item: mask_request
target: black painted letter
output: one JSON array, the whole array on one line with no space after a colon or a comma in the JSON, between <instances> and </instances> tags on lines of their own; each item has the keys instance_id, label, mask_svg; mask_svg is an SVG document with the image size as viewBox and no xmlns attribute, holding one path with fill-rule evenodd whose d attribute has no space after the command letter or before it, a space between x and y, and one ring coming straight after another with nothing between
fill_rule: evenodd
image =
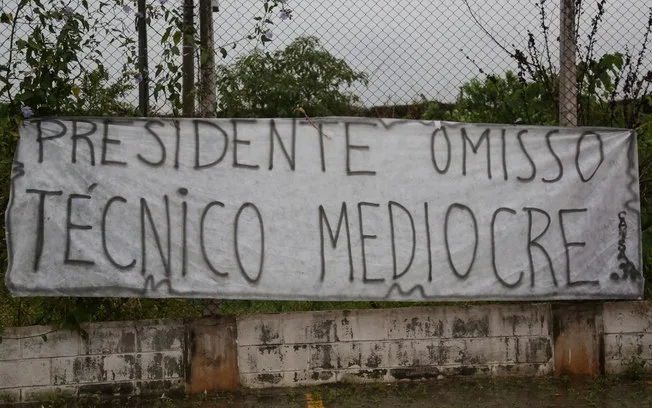
<instances>
[{"instance_id":1,"label":"black painted letter","mask_svg":"<svg viewBox=\"0 0 652 408\"><path fill-rule=\"evenodd\" d=\"M264 250L265 246L264 237L264 226L262 217L260 212L256 206L252 203L248 202L242 205L237 212L235 220L234 237L236 259L240 270L242 274L249 283L256 284L260 279L262 275L264 262ZM253 209L257 217L260 229L260 240L261 246L259 268L258 273L255 278L250 277L248 273L245 270L240 255L239 248L238 235L239 219L244 209L249 207Z\"/></svg>"},{"instance_id":2,"label":"black painted letter","mask_svg":"<svg viewBox=\"0 0 652 408\"><path fill-rule=\"evenodd\" d=\"M375 235L369 235L364 233L362 207L364 206L375 207L379 207L379 204L375 203L363 202L359 202L357 206L358 208L358 213L360 233L361 249L362 255L363 277L363 283L380 283L386 280L383 278L367 278L366 254L365 249L365 239L375 239L378 237Z\"/></svg>"},{"instance_id":3,"label":"black painted letter","mask_svg":"<svg viewBox=\"0 0 652 408\"><path fill-rule=\"evenodd\" d=\"M588 280L573 281L571 277L570 257L569 248L572 247L583 247L587 244L585 242L573 241L569 242L564 226L564 222L563 218L564 214L580 213L587 212L586 207L581 209L563 209L559 210L559 222L563 240L566 262L566 268L567 286L571 287L585 285L590 285L595 286L599 285L599 281L597 280L588 281Z\"/></svg>"},{"instance_id":4,"label":"black painted letter","mask_svg":"<svg viewBox=\"0 0 652 408\"><path fill-rule=\"evenodd\" d=\"M351 170L351 165L350 150L369 150L369 145L354 145L350 144L350 125L354 123L346 122L345 123L346 152L346 167L347 175L375 175L377 171L363 170L355 171ZM362 124L376 127L376 123L360 122L354 124Z\"/></svg>"},{"instance_id":5,"label":"black painted letter","mask_svg":"<svg viewBox=\"0 0 652 408\"><path fill-rule=\"evenodd\" d=\"M70 194L67 201L66 235L66 246L65 251L64 264L83 265L92 265L96 263L92 260L76 259L70 259L71 245L71 230L88 230L92 229L92 225L80 225L72 223L72 202L76 199L84 199L88 200L91 199L91 195L74 194Z\"/></svg>"},{"instance_id":6,"label":"black painted letter","mask_svg":"<svg viewBox=\"0 0 652 408\"><path fill-rule=\"evenodd\" d=\"M127 200L123 197L119 196L115 196L110 198L105 206L103 211L101 229L102 227L102 239L103 249L106 256L110 263L115 267L121 270L125 270L130 269L134 267L136 263L135 259L130 263L126 265L119 264L112 256L109 252L107 243L106 234L106 222L108 213L111 206L115 200L126 204Z\"/></svg>"},{"instance_id":7,"label":"black painted letter","mask_svg":"<svg viewBox=\"0 0 652 408\"><path fill-rule=\"evenodd\" d=\"M222 161L225 156L227 152L228 144L228 138L227 134L220 126L215 123L209 121L201 120L194 120L195 146L195 162L194 169L202 169L211 167L216 165ZM221 134L223 138L224 144L223 150L219 156L213 161L209 163L203 164L200 163L200 139L199 124L211 127ZM247 141L246 144L250 144ZM234 143L236 142L234 139ZM235 150L235 144L234 147Z\"/></svg>"},{"instance_id":8,"label":"black painted letter","mask_svg":"<svg viewBox=\"0 0 652 408\"><path fill-rule=\"evenodd\" d=\"M497 269L496 262L496 256L495 233L495 224L497 216L501 212L508 212L512 214L516 214L516 211L510 208L502 207L495 211L492 217L491 226L491 237L492 259L492 265L494 274L500 283L504 286L508 288L512 288L516 287L520 284L523 277L524 272L522 271L520 272L519 277L514 283L509 283L502 278L499 273Z\"/></svg>"},{"instance_id":9,"label":"black painted letter","mask_svg":"<svg viewBox=\"0 0 652 408\"><path fill-rule=\"evenodd\" d=\"M522 209L528 213L528 235L527 252L530 266L531 278L531 287L534 287L535 283L535 272L532 251L532 247L536 247L540 249L546 258L548 262L553 282L555 286L558 286L552 261L547 251L538 241L541 238L545 235L550 225L550 216L543 210L536 208L525 207ZM536 212L545 216L546 218L546 225L543 230L536 238L532 239L532 230L533 222L532 213Z\"/></svg>"},{"instance_id":10,"label":"black painted letter","mask_svg":"<svg viewBox=\"0 0 652 408\"><path fill-rule=\"evenodd\" d=\"M38 271L44 243L44 233L45 211L45 196L58 196L62 195L62 191L50 191L34 189L27 189L25 193L32 194L39 194L39 205L37 223L37 233L35 249L34 263L33 270L34 272Z\"/></svg>"},{"instance_id":11,"label":"black painted letter","mask_svg":"<svg viewBox=\"0 0 652 408\"><path fill-rule=\"evenodd\" d=\"M391 244L393 263L393 279L395 280L401 277L406 273L407 273L414 259L416 244L416 232L412 215L404 206L399 203L389 200L388 207L390 222ZM397 274L397 261L395 239L395 233L393 209L395 207L400 209L409 217L412 234L412 244L410 260L402 272Z\"/></svg>"},{"instance_id":12,"label":"black painted letter","mask_svg":"<svg viewBox=\"0 0 652 408\"><path fill-rule=\"evenodd\" d=\"M354 277L354 273L352 252L347 208L345 202L343 202L340 213L335 234L334 234L331 226L327 218L323 205L319 206L320 243L321 265L321 270L320 281L323 281L325 277L325 258L324 235L324 222L328 230L332 248L336 248L337 243L343 222L346 230L347 247L348 249L350 274L349 275L349 281L353 281Z\"/></svg>"},{"instance_id":13,"label":"black painted letter","mask_svg":"<svg viewBox=\"0 0 652 408\"><path fill-rule=\"evenodd\" d=\"M479 241L477 221L474 214L470 208L465 205L458 203L453 203L448 207L445 217L444 235L445 243L449 265L454 273L459 279L464 280L468 278L476 257ZM450 215L453 209L456 209L467 212L470 214L474 229L474 247L471 261L468 268L464 274L460 274L454 264L452 258L449 241L449 221Z\"/></svg>"}]
</instances>

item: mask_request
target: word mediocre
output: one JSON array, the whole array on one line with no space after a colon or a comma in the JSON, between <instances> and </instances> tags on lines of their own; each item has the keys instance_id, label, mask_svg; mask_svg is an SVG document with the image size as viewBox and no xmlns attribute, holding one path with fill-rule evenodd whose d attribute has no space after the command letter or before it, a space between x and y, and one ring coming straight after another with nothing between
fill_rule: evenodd
<instances>
[{"instance_id":1,"label":"word mediocre","mask_svg":"<svg viewBox=\"0 0 652 408\"><path fill-rule=\"evenodd\" d=\"M296 119L119 119L45 118L23 122L13 168L11 197L6 216L9 268L5 282L14 295L119 296L267 299L392 300L447 300L636 298L642 295L640 211L635 133L616 129L531 127L345 118L325 118L309 122Z\"/></svg>"}]
</instances>

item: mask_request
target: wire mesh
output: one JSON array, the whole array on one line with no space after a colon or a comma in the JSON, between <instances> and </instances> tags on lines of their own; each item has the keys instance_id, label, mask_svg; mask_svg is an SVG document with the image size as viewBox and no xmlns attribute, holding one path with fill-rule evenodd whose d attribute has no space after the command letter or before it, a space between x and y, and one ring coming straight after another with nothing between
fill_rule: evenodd
<instances>
[{"instance_id":1,"label":"wire mesh","mask_svg":"<svg viewBox=\"0 0 652 408\"><path fill-rule=\"evenodd\" d=\"M557 106L560 45L560 0L457 0L446 2L434 2L427 0L400 0L308 2L296 0L222 0L213 2L214 49L218 66L229 67L255 50L272 53L284 49L299 37L315 36L325 50L368 77L368 83L358 81L342 89L359 97L359 111L381 116L405 114L405 109L375 110L370 108L411 106L421 115L418 106L428 101L437 101L446 106L456 103L460 98L462 86L476 77L481 83L491 76L503 77L507 71L520 72L524 81L549 81L546 96ZM100 9L93 1L86 11L78 0L51 3L50 10L66 8L86 14L99 39L98 48L86 50L94 55L92 64L101 63L106 67L112 80L125 77L133 83L122 99L134 108L138 107L138 82L142 76L148 81L150 115L169 115L175 112L170 95L164 91L170 84L181 93L182 56L166 54L173 47L181 54L183 42L174 43L174 33L180 30L180 21L170 18L170 14L181 15L183 1L147 0L147 71L138 76L137 30L138 6L136 2L117 0ZM582 62L599 61L606 54L629 54L635 66L645 46L646 34L649 28L650 5L636 0L562 0L570 4L576 16L576 64L582 77ZM0 65L5 66L14 50L10 80L15 89L29 67L20 59L24 53L17 51L17 41L28 37L39 23L28 7L15 16L15 24L3 24L0 34ZM202 90L199 39L195 34L194 64L196 88ZM639 80L652 68L650 53L644 51L637 71ZM0 0L0 10L15 14L19 0ZM262 43L256 30L264 26L272 41ZM198 0L193 9L195 33L198 34ZM620 82L619 96L626 96L625 81ZM277 5L272 13L265 13L265 6ZM6 101L12 92L4 92L0 97ZM269 20L268 24L255 19L262 16ZM294 79L299 83L306 78L298 76ZM196 105L193 114L202 110ZM169 75L171 70L179 75Z\"/></svg>"}]
</instances>

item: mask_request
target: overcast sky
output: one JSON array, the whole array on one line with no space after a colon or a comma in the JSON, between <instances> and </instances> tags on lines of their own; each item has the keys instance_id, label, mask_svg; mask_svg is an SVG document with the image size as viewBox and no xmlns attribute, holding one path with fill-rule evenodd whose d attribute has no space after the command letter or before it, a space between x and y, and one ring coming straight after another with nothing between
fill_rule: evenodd
<instances>
[{"instance_id":1,"label":"overcast sky","mask_svg":"<svg viewBox=\"0 0 652 408\"><path fill-rule=\"evenodd\" d=\"M506 55L473 21L469 7L489 33L506 46L513 44L525 49L529 29L541 40L538 6L535 0L468 0L468 7L464 0L386 0L376 1L332 0L328 2L296 0L287 0L287 6L292 9L293 20L282 21L274 15L273 41L265 46L272 50L286 45L298 36L311 35L319 37L328 51L347 60L353 67L370 74L369 88L359 87L355 89L367 106L411 102L423 94L430 99L453 101L461 84L480 73L467 56L486 72L500 74L506 70L516 68ZM598 31L598 53L639 49L652 0L608 0L604 20ZM214 14L216 46L228 43L251 32L254 22L253 17L261 14L264 0L219 0L220 11ZM559 18L558 1L544 3L551 32L551 51L556 61ZM149 34L149 63L152 68L159 62L157 56L162 50L158 43L162 29L159 24ZM586 38L598 1L585 1L586 7L581 26L582 39ZM109 13L104 17L110 20L115 17L133 32L131 19L135 17L116 6L113 14ZM251 42L244 42L224 60L218 57L218 62L227 63L256 46ZM124 53L110 46L105 58L122 59ZM5 47L9 29L0 26L0 48ZM5 9L15 6L16 0L0 0L1 7ZM646 70L652 69L652 58L648 55L644 63ZM0 49L0 64L6 52ZM164 7L174 6L174 2L169 0Z\"/></svg>"}]
</instances>

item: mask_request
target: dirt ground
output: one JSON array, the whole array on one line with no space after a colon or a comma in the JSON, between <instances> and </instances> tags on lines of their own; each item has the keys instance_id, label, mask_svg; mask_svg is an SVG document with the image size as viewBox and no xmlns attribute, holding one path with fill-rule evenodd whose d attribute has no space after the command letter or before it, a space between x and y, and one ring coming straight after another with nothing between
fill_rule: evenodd
<instances>
[{"instance_id":1,"label":"dirt ground","mask_svg":"<svg viewBox=\"0 0 652 408\"><path fill-rule=\"evenodd\" d=\"M520 407L535 408L574 407L652 407L652 381L617 379L574 380L563 378L512 379L508 378L490 379L451 378L447 379L419 382L384 384L341 384L308 388L249 390L232 393L205 394L175 398L164 396L155 399L122 401L114 400L101 402L97 400L79 401L74 403L52 402L41 405L45 408L74 407L92 407L225 408L359 408L365 407L392 408L416 408L445 407L452 408L481 407L485 408Z\"/></svg>"}]
</instances>

